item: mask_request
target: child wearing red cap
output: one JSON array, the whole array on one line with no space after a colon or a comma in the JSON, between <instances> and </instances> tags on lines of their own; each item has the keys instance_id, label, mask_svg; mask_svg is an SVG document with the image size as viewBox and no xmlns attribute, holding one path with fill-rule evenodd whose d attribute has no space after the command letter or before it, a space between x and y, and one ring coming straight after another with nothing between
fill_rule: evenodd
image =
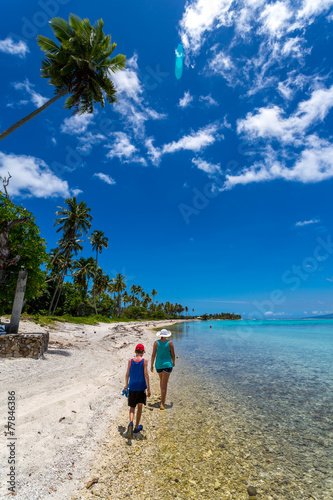
<instances>
[{"instance_id":1,"label":"child wearing red cap","mask_svg":"<svg viewBox=\"0 0 333 500\"><path fill-rule=\"evenodd\" d=\"M148 397L151 396L148 369L148 361L143 358L145 350L144 346L142 344L138 344L135 349L135 357L129 360L125 380L124 390L129 389L128 404L129 408L129 420L130 420L127 431L127 438L132 439L134 433L140 432L143 428L141 424L139 426L142 413L143 404L146 405L146 388ZM136 426L133 430L133 423L136 405L137 406L136 421Z\"/></svg>"}]
</instances>

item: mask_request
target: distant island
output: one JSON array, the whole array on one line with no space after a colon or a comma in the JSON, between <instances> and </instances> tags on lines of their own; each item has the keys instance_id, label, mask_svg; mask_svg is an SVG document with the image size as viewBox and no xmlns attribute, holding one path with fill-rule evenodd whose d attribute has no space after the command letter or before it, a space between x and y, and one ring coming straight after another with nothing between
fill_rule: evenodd
<instances>
[{"instance_id":1,"label":"distant island","mask_svg":"<svg viewBox=\"0 0 333 500\"><path fill-rule=\"evenodd\" d=\"M224 320L239 320L241 319L241 315L232 313L225 313L221 312L223 313L208 314L206 313L197 318L205 321L206 320L213 320L217 319Z\"/></svg>"},{"instance_id":2,"label":"distant island","mask_svg":"<svg viewBox=\"0 0 333 500\"><path fill-rule=\"evenodd\" d=\"M303 318L306 319L333 319L333 313L329 314L316 316L314 316Z\"/></svg>"}]
</instances>

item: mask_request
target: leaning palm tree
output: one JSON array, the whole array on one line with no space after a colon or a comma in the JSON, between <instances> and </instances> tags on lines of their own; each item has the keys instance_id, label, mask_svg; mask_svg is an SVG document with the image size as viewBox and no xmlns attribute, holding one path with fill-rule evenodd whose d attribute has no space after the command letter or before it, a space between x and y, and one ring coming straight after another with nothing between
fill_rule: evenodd
<instances>
[{"instance_id":1,"label":"leaning palm tree","mask_svg":"<svg viewBox=\"0 0 333 500\"><path fill-rule=\"evenodd\" d=\"M96 251L96 268L97 270L98 260L98 253L101 253L103 248L108 248L108 238L106 237L104 232L100 230L94 230L92 234L89 238L90 241L92 245L93 251ZM95 314L97 315L96 297L95 294L95 287L93 287L93 298L94 302Z\"/></svg>"},{"instance_id":2,"label":"leaning palm tree","mask_svg":"<svg viewBox=\"0 0 333 500\"><path fill-rule=\"evenodd\" d=\"M111 43L111 35L104 36L103 27L103 20L101 19L92 26L87 18L83 20L76 15L70 14L68 23L65 19L57 17L51 19L50 24L58 43L51 39L41 36L37 37L39 47L45 52L45 58L42 62L41 76L49 79L49 83L55 87L55 96L39 108L4 131L0 135L0 141L34 117L63 96L67 95L64 108L73 109L75 113L93 112L94 104L99 103L103 108L106 101L111 104L116 102L116 90L109 75L125 68L126 62L126 57L120 54L110 60L110 56L116 47L116 43Z\"/></svg>"}]
</instances>

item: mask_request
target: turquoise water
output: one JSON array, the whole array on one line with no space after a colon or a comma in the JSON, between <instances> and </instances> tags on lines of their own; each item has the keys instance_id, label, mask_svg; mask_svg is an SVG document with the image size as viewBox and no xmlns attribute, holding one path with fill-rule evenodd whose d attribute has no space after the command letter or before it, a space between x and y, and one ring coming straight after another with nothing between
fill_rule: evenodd
<instances>
[{"instance_id":1,"label":"turquoise water","mask_svg":"<svg viewBox=\"0 0 333 500\"><path fill-rule=\"evenodd\" d=\"M241 418L247 433L270 455L273 461L279 459L279 474L290 479L288 488L304 483L307 491L312 491L303 498L333 498L332 467L332 439L333 435L332 420L332 398L333 320L285 320L281 321L213 321L179 324L172 328L176 354L179 358L179 364L186 375L190 375L194 384L194 393L209 395L217 412L223 415L224 405L231 400ZM277 494L276 498L286 498ZM293 498L302 498L298 494ZM232 418L237 419L236 412Z\"/></svg>"}]
</instances>

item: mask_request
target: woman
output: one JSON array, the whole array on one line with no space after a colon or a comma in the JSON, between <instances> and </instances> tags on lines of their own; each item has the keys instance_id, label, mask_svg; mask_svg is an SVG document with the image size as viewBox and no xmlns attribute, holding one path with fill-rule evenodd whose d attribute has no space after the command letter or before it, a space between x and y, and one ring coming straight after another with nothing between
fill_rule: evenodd
<instances>
[{"instance_id":1,"label":"woman","mask_svg":"<svg viewBox=\"0 0 333 500\"><path fill-rule=\"evenodd\" d=\"M174 347L172 341L166 339L171 336L171 332L163 329L155 335L160 339L154 342L153 351L151 359L151 372L153 372L153 368L155 359L156 358L155 366L156 370L160 377L161 399L160 409L165 411L165 402L167 390L167 386L170 375L175 364L175 356Z\"/></svg>"}]
</instances>

